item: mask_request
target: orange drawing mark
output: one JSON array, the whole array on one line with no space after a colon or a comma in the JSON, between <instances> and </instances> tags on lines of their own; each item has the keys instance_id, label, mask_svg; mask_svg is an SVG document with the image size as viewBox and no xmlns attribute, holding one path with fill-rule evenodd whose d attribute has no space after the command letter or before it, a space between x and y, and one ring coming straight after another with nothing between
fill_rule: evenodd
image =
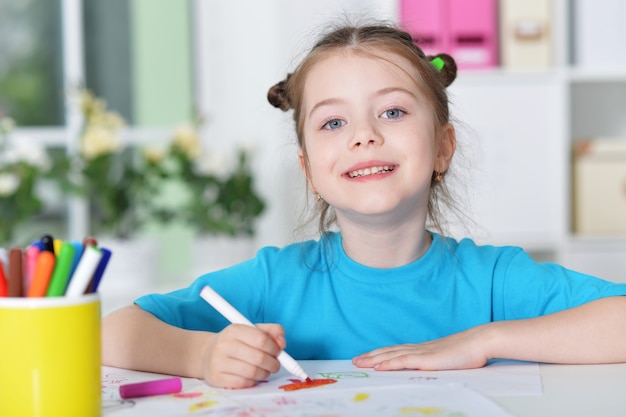
<instances>
[{"instance_id":1,"label":"orange drawing mark","mask_svg":"<svg viewBox=\"0 0 626 417\"><path fill-rule=\"evenodd\" d=\"M307 378L307 380L303 381L292 379L292 383L280 386L278 387L286 391L292 391L317 387L330 384L336 383L338 381L335 379L313 379Z\"/></svg>"},{"instance_id":2,"label":"orange drawing mark","mask_svg":"<svg viewBox=\"0 0 626 417\"><path fill-rule=\"evenodd\" d=\"M174 397L179 398L185 398L187 399L191 398L195 398L199 397L203 395L201 392L186 392L188 393L182 392L184 393L180 393L174 394Z\"/></svg>"}]
</instances>

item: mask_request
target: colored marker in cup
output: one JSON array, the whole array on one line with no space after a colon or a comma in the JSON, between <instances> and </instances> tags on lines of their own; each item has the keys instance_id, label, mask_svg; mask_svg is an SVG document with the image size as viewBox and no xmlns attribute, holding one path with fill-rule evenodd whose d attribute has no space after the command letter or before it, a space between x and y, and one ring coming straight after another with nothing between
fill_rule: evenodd
<instances>
[{"instance_id":1,"label":"colored marker in cup","mask_svg":"<svg viewBox=\"0 0 626 417\"><path fill-rule=\"evenodd\" d=\"M63 296L69 279L74 255L74 248L69 242L63 242L60 249L52 276L46 295L49 296Z\"/></svg>"},{"instance_id":2,"label":"colored marker in cup","mask_svg":"<svg viewBox=\"0 0 626 417\"><path fill-rule=\"evenodd\" d=\"M102 251L93 246L87 246L84 250L83 254L67 287L65 294L67 296L79 296L85 293L89 286L92 277L102 257Z\"/></svg>"},{"instance_id":3,"label":"colored marker in cup","mask_svg":"<svg viewBox=\"0 0 626 417\"><path fill-rule=\"evenodd\" d=\"M4 270L4 266L1 260L0 261L0 297L4 297L8 296L8 291L9 291L8 287L9 283L5 273Z\"/></svg>"},{"instance_id":4,"label":"colored marker in cup","mask_svg":"<svg viewBox=\"0 0 626 417\"><path fill-rule=\"evenodd\" d=\"M8 269L9 281L8 295L11 297L21 297L24 293L24 255L23 250L19 247L12 247L9 252L9 265Z\"/></svg>"},{"instance_id":5,"label":"colored marker in cup","mask_svg":"<svg viewBox=\"0 0 626 417\"><path fill-rule=\"evenodd\" d=\"M40 252L37 258L32 280L28 290L27 297L43 297L45 296L55 267L56 259L53 252L44 250L45 251Z\"/></svg>"}]
</instances>

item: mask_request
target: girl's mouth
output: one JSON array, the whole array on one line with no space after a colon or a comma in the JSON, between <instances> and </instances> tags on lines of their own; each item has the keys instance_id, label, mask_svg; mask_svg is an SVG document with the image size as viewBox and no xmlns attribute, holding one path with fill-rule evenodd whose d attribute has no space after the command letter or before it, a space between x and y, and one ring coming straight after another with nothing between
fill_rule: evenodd
<instances>
[{"instance_id":1,"label":"girl's mouth","mask_svg":"<svg viewBox=\"0 0 626 417\"><path fill-rule=\"evenodd\" d=\"M379 166L374 166L362 169L358 169L347 173L350 178L355 178L373 175L381 174L393 171L395 167L392 165L383 165Z\"/></svg>"}]
</instances>

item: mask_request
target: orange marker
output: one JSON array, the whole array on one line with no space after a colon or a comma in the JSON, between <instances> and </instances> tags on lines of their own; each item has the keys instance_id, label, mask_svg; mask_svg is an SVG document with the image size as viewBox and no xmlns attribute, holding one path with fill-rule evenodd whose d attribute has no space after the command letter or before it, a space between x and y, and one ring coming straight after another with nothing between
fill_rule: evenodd
<instances>
[{"instance_id":1,"label":"orange marker","mask_svg":"<svg viewBox=\"0 0 626 417\"><path fill-rule=\"evenodd\" d=\"M45 297L53 272L56 260L53 252L47 251L43 251L37 256L37 261L33 275L32 281L28 290L27 297Z\"/></svg>"}]
</instances>

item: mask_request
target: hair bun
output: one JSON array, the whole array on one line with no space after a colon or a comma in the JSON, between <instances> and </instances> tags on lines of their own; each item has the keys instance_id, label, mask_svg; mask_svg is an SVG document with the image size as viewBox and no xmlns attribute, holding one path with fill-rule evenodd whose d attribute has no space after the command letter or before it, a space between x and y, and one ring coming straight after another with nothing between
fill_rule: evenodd
<instances>
[{"instance_id":1,"label":"hair bun","mask_svg":"<svg viewBox=\"0 0 626 417\"><path fill-rule=\"evenodd\" d=\"M452 84L456 77L457 73L457 65L453 57L445 53L441 53L434 56L429 56L426 58L430 61L436 58L438 58L442 60L444 64L442 68L438 71L445 87L447 87Z\"/></svg>"},{"instance_id":2,"label":"hair bun","mask_svg":"<svg viewBox=\"0 0 626 417\"><path fill-rule=\"evenodd\" d=\"M286 88L287 79L279 82L273 86L268 90L267 98L270 104L277 108L279 108L284 111L286 111L292 108L290 101L287 95Z\"/></svg>"}]
</instances>

